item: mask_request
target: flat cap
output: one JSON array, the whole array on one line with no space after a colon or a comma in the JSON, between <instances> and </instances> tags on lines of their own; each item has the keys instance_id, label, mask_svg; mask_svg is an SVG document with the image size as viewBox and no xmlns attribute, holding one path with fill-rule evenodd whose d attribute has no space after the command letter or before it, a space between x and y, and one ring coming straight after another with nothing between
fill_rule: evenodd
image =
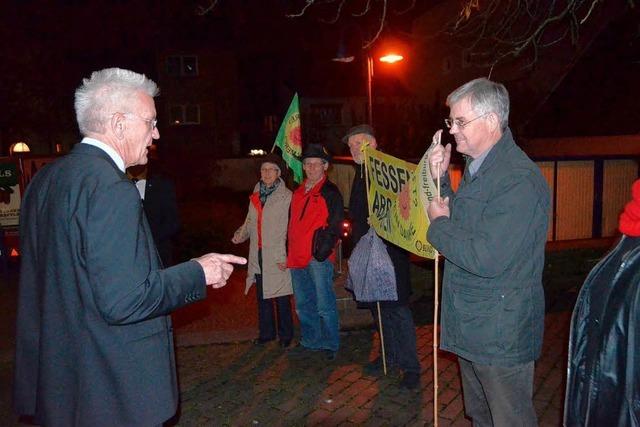
<instances>
[{"instance_id":1,"label":"flat cap","mask_svg":"<svg viewBox=\"0 0 640 427\"><path fill-rule=\"evenodd\" d=\"M361 124L363 125L358 125L350 128L342 139L342 143L348 143L348 139L352 136L358 134L364 134L369 135L375 138L375 131L370 125L366 124Z\"/></svg>"}]
</instances>

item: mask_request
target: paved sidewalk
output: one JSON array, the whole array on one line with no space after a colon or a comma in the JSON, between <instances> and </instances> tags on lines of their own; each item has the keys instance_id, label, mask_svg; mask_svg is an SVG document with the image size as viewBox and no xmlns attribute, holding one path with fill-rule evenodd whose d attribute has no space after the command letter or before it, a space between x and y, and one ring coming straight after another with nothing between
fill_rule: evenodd
<instances>
[{"instance_id":1,"label":"paved sidewalk","mask_svg":"<svg viewBox=\"0 0 640 427\"><path fill-rule=\"evenodd\" d=\"M362 365L377 355L377 340L372 349L371 332L366 330L343 333L340 354L335 362L327 362L319 355L304 359L292 358L275 344L261 347L246 342L185 347L178 348L178 361L181 395L181 413L177 424L182 426L261 425L275 426L306 425L365 425L369 426L398 425L420 426L433 424L433 387L432 326L426 325L417 328L418 350L422 368L421 388L414 391L399 389L397 377L371 377L362 373ZM570 312L547 314L543 354L536 366L534 400L540 426L561 426L565 375L567 338ZM471 426L464 416L458 369L454 358L441 351L438 360L439 382L439 426Z\"/></svg>"},{"instance_id":2,"label":"paved sidewalk","mask_svg":"<svg viewBox=\"0 0 640 427\"><path fill-rule=\"evenodd\" d=\"M255 336L255 328L243 328L232 331L205 331L198 335L177 331L177 341L185 345L177 348L181 409L174 423L180 426L246 426L255 425L280 426L325 425L404 426L433 426L433 352L431 319L433 308L428 290L413 306L417 325L418 349L422 370L421 387L413 391L399 389L397 376L373 377L362 374L363 365L378 355L379 343L368 327L341 332L341 349L337 360L328 363L319 353L303 360L293 358L275 344L262 347L254 346L247 340ZM548 270L557 269L551 285L546 288L549 311L545 319L545 334L542 355L536 364L534 398L539 424L543 426L561 426L569 323L577 287L595 260L580 261L580 268L569 268L556 258L548 260ZM9 282L0 282L0 415L0 426L18 426L17 419L10 409L12 376L17 276ZM471 426L464 416L458 369L454 357L440 351L438 360L439 380L439 426ZM340 287L340 278L336 284L342 323L346 328L371 322L367 310L354 310L353 303ZM230 342L217 344L195 345L190 344L215 342L223 339ZM244 299L231 300L236 305L243 303ZM565 258L574 259L573 253L567 253ZM239 315L246 315L247 310L238 310Z\"/></svg>"}]
</instances>

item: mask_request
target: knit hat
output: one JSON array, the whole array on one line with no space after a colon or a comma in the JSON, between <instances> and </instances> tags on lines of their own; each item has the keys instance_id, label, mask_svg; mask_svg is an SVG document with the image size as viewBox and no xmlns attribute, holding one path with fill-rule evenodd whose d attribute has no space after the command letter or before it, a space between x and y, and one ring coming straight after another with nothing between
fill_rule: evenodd
<instances>
[{"instance_id":1,"label":"knit hat","mask_svg":"<svg viewBox=\"0 0 640 427\"><path fill-rule=\"evenodd\" d=\"M634 237L640 236L640 179L635 181L632 187L632 200L628 202L620 216L619 223L619 229L623 234Z\"/></svg>"},{"instance_id":2,"label":"knit hat","mask_svg":"<svg viewBox=\"0 0 640 427\"><path fill-rule=\"evenodd\" d=\"M256 171L260 177L260 169L264 163L269 163L277 166L281 173L281 177L285 180L287 169L283 160L278 154L270 153L265 156L257 158L258 161L256 165Z\"/></svg>"}]
</instances>

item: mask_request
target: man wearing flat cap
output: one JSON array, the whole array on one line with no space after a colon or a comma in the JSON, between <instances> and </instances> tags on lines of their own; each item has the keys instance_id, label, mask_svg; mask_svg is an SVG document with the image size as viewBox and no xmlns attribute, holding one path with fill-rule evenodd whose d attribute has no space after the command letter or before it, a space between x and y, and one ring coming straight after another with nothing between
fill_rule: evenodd
<instances>
[{"instance_id":1,"label":"man wearing flat cap","mask_svg":"<svg viewBox=\"0 0 640 427\"><path fill-rule=\"evenodd\" d=\"M384 337L385 353L388 365L393 369L400 369L404 373L399 385L403 388L413 389L419 385L420 375L420 367L417 355L415 328L411 311L409 307L409 298L411 293L409 257L408 252L389 242L384 240L389 255L394 266L398 301L380 301L380 308ZM365 124L352 127L342 139L344 143L348 144L352 157L356 165L356 172L351 190L349 204L349 215L352 221L352 238L354 246L369 230L368 215L368 208L364 167L364 155L361 149L367 145L371 148L376 149L377 143L374 130L371 126ZM382 373L382 361L378 358L366 365L364 371L370 375L376 375ZM376 305L368 304L376 322L378 318Z\"/></svg>"},{"instance_id":2,"label":"man wearing flat cap","mask_svg":"<svg viewBox=\"0 0 640 427\"><path fill-rule=\"evenodd\" d=\"M300 322L301 336L299 346L291 350L291 353L303 355L312 351L324 351L328 361L335 360L339 345L339 323L333 281L335 254L335 247L340 235L340 225L343 219L343 199L336 185L328 180L326 173L331 157L322 144L310 144L303 150L302 159L306 179L292 195L288 233L288 247L287 266L291 271L297 314Z\"/></svg>"}]
</instances>

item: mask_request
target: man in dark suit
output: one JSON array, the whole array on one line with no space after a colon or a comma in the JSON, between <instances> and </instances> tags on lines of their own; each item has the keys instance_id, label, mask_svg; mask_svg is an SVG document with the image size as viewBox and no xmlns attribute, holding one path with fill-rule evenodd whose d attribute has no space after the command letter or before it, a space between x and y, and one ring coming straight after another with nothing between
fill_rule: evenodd
<instances>
[{"instance_id":1,"label":"man in dark suit","mask_svg":"<svg viewBox=\"0 0 640 427\"><path fill-rule=\"evenodd\" d=\"M157 172L155 168L148 165L137 165L127 169L127 174L134 182L140 194L145 212L155 244L164 267L173 266L173 240L180 229L180 225L175 186L171 179ZM153 150L156 146L152 145L150 149L150 159L154 160Z\"/></svg>"},{"instance_id":2,"label":"man in dark suit","mask_svg":"<svg viewBox=\"0 0 640 427\"><path fill-rule=\"evenodd\" d=\"M75 96L76 115L83 140L66 156L40 170L27 189L22 206L20 225L22 256L18 305L14 394L14 407L17 413L32 416L36 423L48 426L116 426L159 425L174 415L177 405L177 388L170 311L206 297L206 284L216 288L224 286L233 269L232 263L246 263L245 258L211 253L167 269L161 269L139 194L125 174L125 167L147 163L147 149L159 135L153 98L159 92L156 84L142 75L126 70L112 68L94 72L77 90Z\"/></svg>"}]
</instances>

